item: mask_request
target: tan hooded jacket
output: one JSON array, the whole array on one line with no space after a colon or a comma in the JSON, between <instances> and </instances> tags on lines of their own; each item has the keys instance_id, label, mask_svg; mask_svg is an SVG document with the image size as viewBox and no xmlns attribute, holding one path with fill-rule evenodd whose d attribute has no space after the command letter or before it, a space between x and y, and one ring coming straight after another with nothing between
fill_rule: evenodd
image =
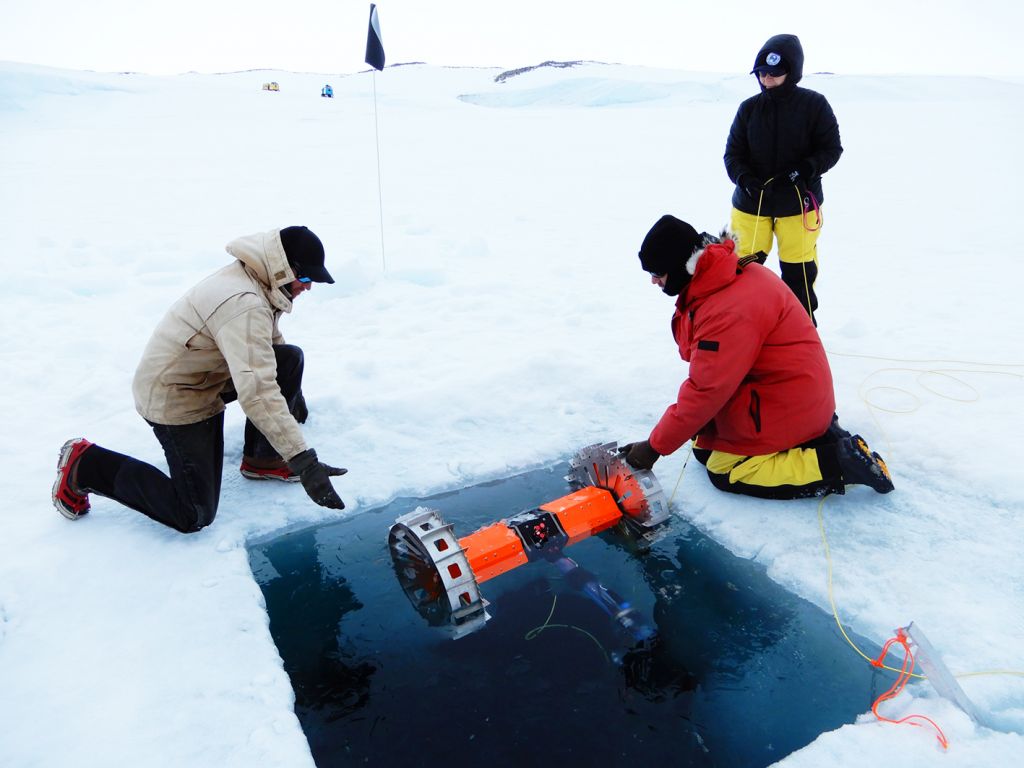
<instances>
[{"instance_id":1,"label":"tan hooded jacket","mask_svg":"<svg viewBox=\"0 0 1024 768\"><path fill-rule=\"evenodd\" d=\"M149 422L166 425L192 424L211 417L225 410L220 393L233 384L244 412L282 457L290 459L307 447L276 381L276 360L272 345L285 343L277 327L281 312L291 312L292 302L279 288L295 280L282 245L278 229L233 240L225 248L237 260L198 283L171 307L154 331L134 376L133 390L137 411Z\"/></svg>"}]
</instances>

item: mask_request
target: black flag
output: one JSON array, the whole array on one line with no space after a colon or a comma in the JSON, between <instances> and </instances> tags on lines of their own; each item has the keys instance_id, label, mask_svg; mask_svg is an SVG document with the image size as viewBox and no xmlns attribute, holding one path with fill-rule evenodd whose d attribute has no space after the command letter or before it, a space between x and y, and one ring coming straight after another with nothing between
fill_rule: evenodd
<instances>
[{"instance_id":1,"label":"black flag","mask_svg":"<svg viewBox=\"0 0 1024 768\"><path fill-rule=\"evenodd\" d=\"M379 20L375 4L371 3L370 10L369 24L365 58L365 62L377 70L383 70L385 63L385 55L382 43Z\"/></svg>"}]
</instances>

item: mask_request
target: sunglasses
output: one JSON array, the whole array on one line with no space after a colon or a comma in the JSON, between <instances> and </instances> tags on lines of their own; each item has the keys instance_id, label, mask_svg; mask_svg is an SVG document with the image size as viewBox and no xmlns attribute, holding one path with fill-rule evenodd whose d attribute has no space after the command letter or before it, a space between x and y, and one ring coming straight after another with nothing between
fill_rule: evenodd
<instances>
[{"instance_id":1,"label":"sunglasses","mask_svg":"<svg viewBox=\"0 0 1024 768\"><path fill-rule=\"evenodd\" d=\"M312 279L308 277L299 277L297 276L296 278L298 282L305 284L308 284L312 282Z\"/></svg>"},{"instance_id":2,"label":"sunglasses","mask_svg":"<svg viewBox=\"0 0 1024 768\"><path fill-rule=\"evenodd\" d=\"M312 278L308 277L300 276L299 269L297 265L290 263L289 265L291 268L296 280L301 283L308 284L312 282Z\"/></svg>"}]
</instances>

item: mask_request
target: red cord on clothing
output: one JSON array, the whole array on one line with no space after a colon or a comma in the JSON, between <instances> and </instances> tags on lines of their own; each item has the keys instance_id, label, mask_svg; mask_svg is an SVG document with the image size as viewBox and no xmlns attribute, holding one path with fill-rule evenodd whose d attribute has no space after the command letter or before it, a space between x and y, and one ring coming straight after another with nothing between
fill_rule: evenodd
<instances>
[{"instance_id":1,"label":"red cord on clothing","mask_svg":"<svg viewBox=\"0 0 1024 768\"><path fill-rule=\"evenodd\" d=\"M805 207L801 199L802 219L802 223L805 230L811 232L820 230L823 224L823 218L818 201L812 192L808 189L807 193L810 204ZM808 227L807 222L808 213L813 209L816 215L817 223L815 227Z\"/></svg>"}]
</instances>

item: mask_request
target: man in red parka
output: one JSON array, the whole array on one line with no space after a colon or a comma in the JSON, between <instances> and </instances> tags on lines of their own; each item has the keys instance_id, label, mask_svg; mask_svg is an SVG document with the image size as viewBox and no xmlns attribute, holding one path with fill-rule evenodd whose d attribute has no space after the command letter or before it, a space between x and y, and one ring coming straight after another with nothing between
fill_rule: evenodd
<instances>
[{"instance_id":1,"label":"man in red parka","mask_svg":"<svg viewBox=\"0 0 1024 768\"><path fill-rule=\"evenodd\" d=\"M671 454L693 437L695 457L705 465L712 483L721 490L766 498L789 499L844 492L846 484L864 484L883 494L894 489L886 464L863 440L839 427L829 364L815 327L793 292L770 270L762 266L764 253L739 259L734 241L724 233L719 238L697 233L692 226L668 214L657 221L643 241L639 254L641 264L667 295L678 296L671 328L683 360L689 362L689 375L680 388L677 401L668 407L647 440L622 446L629 465L648 470L661 455Z\"/></svg>"}]
</instances>

